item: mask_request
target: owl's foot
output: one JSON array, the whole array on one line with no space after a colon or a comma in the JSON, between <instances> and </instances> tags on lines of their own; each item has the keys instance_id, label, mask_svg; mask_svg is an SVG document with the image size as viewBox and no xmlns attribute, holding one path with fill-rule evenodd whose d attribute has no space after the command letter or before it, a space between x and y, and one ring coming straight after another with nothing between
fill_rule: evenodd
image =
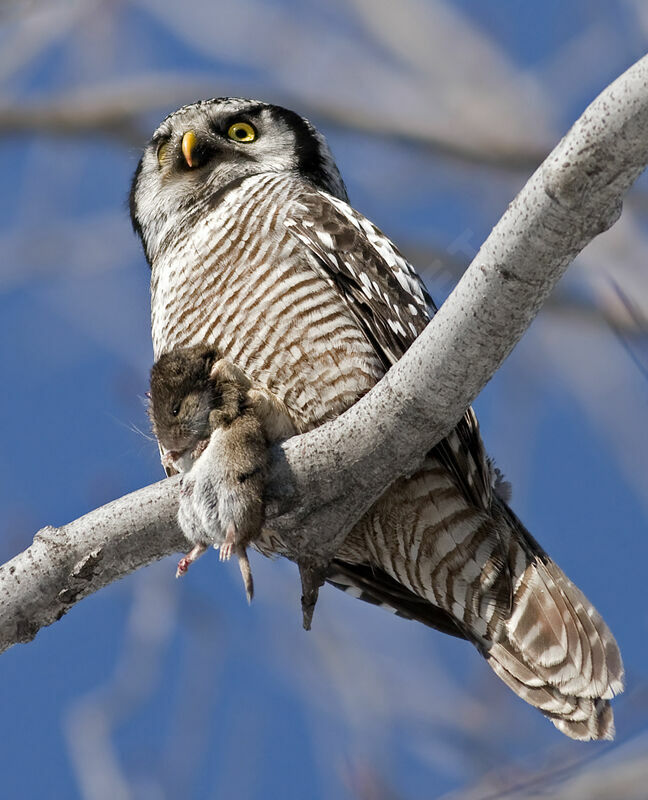
<instances>
[{"instance_id":1,"label":"owl's foot","mask_svg":"<svg viewBox=\"0 0 648 800\"><path fill-rule=\"evenodd\" d=\"M174 461L173 454L169 452L165 452L161 459L162 466L167 470L175 470L175 465Z\"/></svg>"},{"instance_id":2,"label":"owl's foot","mask_svg":"<svg viewBox=\"0 0 648 800\"><path fill-rule=\"evenodd\" d=\"M176 573L176 578L179 578L185 575L191 565L203 555L208 548L204 545L198 543L190 552L179 560Z\"/></svg>"},{"instance_id":3,"label":"owl's foot","mask_svg":"<svg viewBox=\"0 0 648 800\"><path fill-rule=\"evenodd\" d=\"M181 498L186 497L190 497L193 491L193 481L189 479L186 473L184 473L181 478L180 485L179 493Z\"/></svg>"},{"instance_id":4,"label":"owl's foot","mask_svg":"<svg viewBox=\"0 0 648 800\"><path fill-rule=\"evenodd\" d=\"M242 369L226 359L219 359L212 368L210 378L220 390L221 400L219 407L210 417L212 428L224 424L230 424L236 417L240 416L245 408L251 412L263 430L266 438L270 442L288 438L298 432L287 406L280 400L265 386L250 379ZM193 458L201 454L197 450Z\"/></svg>"},{"instance_id":5,"label":"owl's foot","mask_svg":"<svg viewBox=\"0 0 648 800\"><path fill-rule=\"evenodd\" d=\"M220 399L216 407L212 408L209 417L209 423L212 431L216 428L229 426L242 415L247 404L247 394L252 384L250 380L242 370L226 359L218 359L212 368L210 374L210 380L213 388Z\"/></svg>"},{"instance_id":6,"label":"owl's foot","mask_svg":"<svg viewBox=\"0 0 648 800\"><path fill-rule=\"evenodd\" d=\"M191 457L194 461L200 457L207 447L209 443L209 439L206 439L199 442L191 453Z\"/></svg>"}]
</instances>

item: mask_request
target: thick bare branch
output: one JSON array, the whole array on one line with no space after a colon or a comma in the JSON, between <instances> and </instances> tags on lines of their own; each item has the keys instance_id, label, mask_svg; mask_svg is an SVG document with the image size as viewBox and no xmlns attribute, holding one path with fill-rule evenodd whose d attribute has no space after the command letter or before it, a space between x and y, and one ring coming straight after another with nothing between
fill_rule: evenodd
<instances>
[{"instance_id":1,"label":"thick bare branch","mask_svg":"<svg viewBox=\"0 0 648 800\"><path fill-rule=\"evenodd\" d=\"M447 434L516 344L568 264L585 245L619 218L622 196L648 162L648 56L637 63L599 96L528 182L502 218L445 304L405 356L365 398L336 420L276 448L270 491L270 526L283 534L296 560L307 559L312 567L327 563L349 529L393 480L414 470L430 447ZM116 501L59 530L42 530L31 547L1 569L0 590L3 599L0 638L3 647L32 638L38 628L55 620L76 600L148 562L184 546L174 520L177 498L177 480L170 479Z\"/></svg>"},{"instance_id":2,"label":"thick bare branch","mask_svg":"<svg viewBox=\"0 0 648 800\"><path fill-rule=\"evenodd\" d=\"M15 643L30 641L40 628L61 618L73 604L87 595L153 561L188 547L176 521L178 497L176 476L120 498L60 528L46 527L37 533L31 546L12 560L0 567L0 652Z\"/></svg>"}]
</instances>

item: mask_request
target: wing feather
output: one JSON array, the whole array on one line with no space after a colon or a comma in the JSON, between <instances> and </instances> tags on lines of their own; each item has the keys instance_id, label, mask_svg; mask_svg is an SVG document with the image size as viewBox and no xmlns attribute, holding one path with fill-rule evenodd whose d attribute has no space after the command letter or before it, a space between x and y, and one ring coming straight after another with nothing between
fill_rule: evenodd
<instances>
[{"instance_id":1,"label":"wing feather","mask_svg":"<svg viewBox=\"0 0 648 800\"><path fill-rule=\"evenodd\" d=\"M379 355L386 371L399 360L436 312L436 307L419 276L390 240L374 225L346 203L314 188L300 193L287 217L286 228L311 252L314 268L336 286L358 324ZM449 436L436 446L433 453L446 467L469 502L479 508L489 510L492 498L492 471L484 450L474 412L470 408Z\"/></svg>"}]
</instances>

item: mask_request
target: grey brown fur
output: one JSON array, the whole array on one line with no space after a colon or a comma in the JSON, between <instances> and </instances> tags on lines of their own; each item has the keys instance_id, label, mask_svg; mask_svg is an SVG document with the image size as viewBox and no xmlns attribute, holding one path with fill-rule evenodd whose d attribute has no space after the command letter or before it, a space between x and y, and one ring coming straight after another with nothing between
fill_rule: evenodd
<instances>
[{"instance_id":1,"label":"grey brown fur","mask_svg":"<svg viewBox=\"0 0 648 800\"><path fill-rule=\"evenodd\" d=\"M253 581L246 549L260 534L264 517L263 494L268 465L268 442L292 434L293 427L277 405L267 398L267 393L261 388L254 389L251 382L237 367L223 359L215 347L196 346L191 348L178 348L160 357L151 370L150 414L154 432L165 453L163 460L166 466L190 469L193 461L201 456L212 438L219 451L218 471L213 476L221 491L222 503L220 509L223 540L206 537L202 530L195 531L195 547L179 561L177 575L184 574L192 562L202 555L210 545L220 547L220 560L228 560L233 553L237 556L248 599L253 597Z\"/></svg>"}]
</instances>

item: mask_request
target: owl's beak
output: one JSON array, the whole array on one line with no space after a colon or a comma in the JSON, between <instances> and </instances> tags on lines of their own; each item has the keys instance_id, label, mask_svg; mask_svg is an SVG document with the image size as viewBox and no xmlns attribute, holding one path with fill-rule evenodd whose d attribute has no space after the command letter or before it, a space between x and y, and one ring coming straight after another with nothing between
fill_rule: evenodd
<instances>
[{"instance_id":1,"label":"owl's beak","mask_svg":"<svg viewBox=\"0 0 648 800\"><path fill-rule=\"evenodd\" d=\"M185 132L182 138L181 148L184 157L189 168L192 168L194 163L193 158L193 152L197 142L196 134L192 130Z\"/></svg>"}]
</instances>

